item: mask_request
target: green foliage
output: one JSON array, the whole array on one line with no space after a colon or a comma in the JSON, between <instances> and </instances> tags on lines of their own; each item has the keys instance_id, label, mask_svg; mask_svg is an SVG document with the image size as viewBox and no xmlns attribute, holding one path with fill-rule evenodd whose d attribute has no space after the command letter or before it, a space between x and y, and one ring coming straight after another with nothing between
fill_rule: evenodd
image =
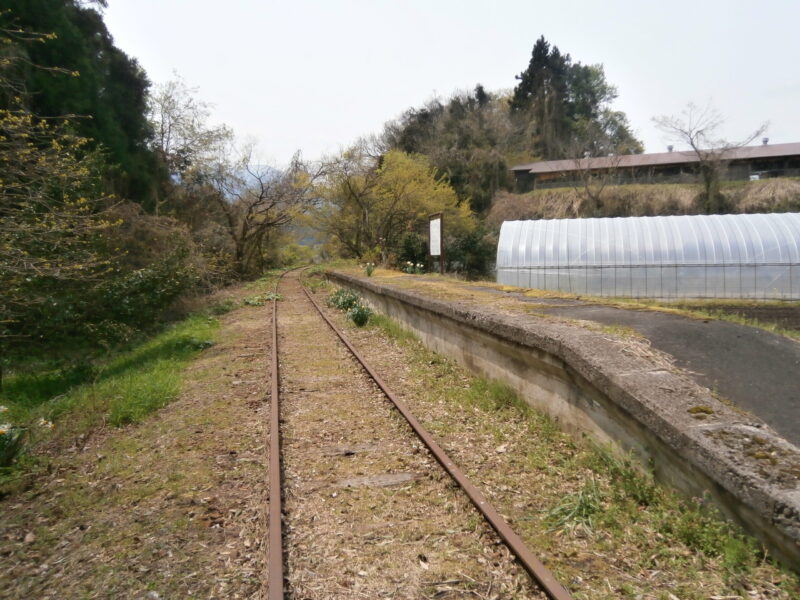
<instances>
[{"instance_id":1,"label":"green foliage","mask_svg":"<svg viewBox=\"0 0 800 600\"><path fill-rule=\"evenodd\" d=\"M428 249L426 239L422 236L414 232L406 232L400 239L397 256L399 262L404 264L409 262L414 264L426 262Z\"/></svg>"},{"instance_id":2,"label":"green foliage","mask_svg":"<svg viewBox=\"0 0 800 600\"><path fill-rule=\"evenodd\" d=\"M595 516L603 510L602 496L594 477L590 478L578 492L565 496L561 502L547 512L547 520L551 530L565 529L571 530L580 525L593 529Z\"/></svg>"},{"instance_id":3,"label":"green foliage","mask_svg":"<svg viewBox=\"0 0 800 600\"><path fill-rule=\"evenodd\" d=\"M415 335L401 326L399 322L384 315L380 314L374 314L370 320L372 326L380 329L381 331L392 339L402 343L409 343L416 339Z\"/></svg>"},{"instance_id":4,"label":"green foliage","mask_svg":"<svg viewBox=\"0 0 800 600\"><path fill-rule=\"evenodd\" d=\"M590 457L589 467L596 470L609 473L615 484L613 488L614 498L619 501L632 500L639 506L649 506L656 503L660 500L661 489L657 485L652 477L643 473L635 467L630 457L620 457L608 448L596 445Z\"/></svg>"},{"instance_id":5,"label":"green foliage","mask_svg":"<svg viewBox=\"0 0 800 600\"><path fill-rule=\"evenodd\" d=\"M708 507L703 506L700 500L685 503L681 510L667 514L661 524L661 534L673 536L692 549L713 557L720 557L729 569L736 571L743 571L754 565L758 552L758 548L754 541L745 537Z\"/></svg>"},{"instance_id":6,"label":"green foliage","mask_svg":"<svg viewBox=\"0 0 800 600\"><path fill-rule=\"evenodd\" d=\"M365 272L368 277L370 277L373 275L375 268L375 263L371 262L367 262L364 267Z\"/></svg>"},{"instance_id":7,"label":"green foliage","mask_svg":"<svg viewBox=\"0 0 800 600\"><path fill-rule=\"evenodd\" d=\"M243 304L250 306L263 306L270 302L274 301L272 300L278 301L282 300L282 296L280 294L273 292L263 294L249 297L244 299Z\"/></svg>"},{"instance_id":8,"label":"green foliage","mask_svg":"<svg viewBox=\"0 0 800 600\"><path fill-rule=\"evenodd\" d=\"M369 308L361 304L361 298L351 290L345 288L341 288L330 295L327 301L328 306L341 310L346 311L347 318L353 321L357 326L361 327L367 324L372 313Z\"/></svg>"},{"instance_id":9,"label":"green foliage","mask_svg":"<svg viewBox=\"0 0 800 600\"><path fill-rule=\"evenodd\" d=\"M347 316L356 326L361 327L365 326L369 320L370 316L372 315L372 311L367 307L360 304L357 304L348 310Z\"/></svg>"},{"instance_id":10,"label":"green foliage","mask_svg":"<svg viewBox=\"0 0 800 600\"><path fill-rule=\"evenodd\" d=\"M167 218L147 217L107 194L109 181L134 181L125 171L125 144L142 148L148 129L143 123L143 110L125 102L144 102L139 70L126 72L125 57L114 48L98 14L69 0L33 0L1 13L0 40L6 57L0 66L0 120L0 290L0 360L9 364L30 351L40 352L76 344L89 347L130 340L138 330L151 328L177 296L197 283L199 274L182 230ZM110 116L90 111L77 94L89 94L93 110L123 110ZM117 127L121 142L102 137L106 127ZM83 83L51 93L67 80L79 81ZM117 76L138 90L116 88ZM87 70L78 76L69 61L74 60ZM62 110L94 118L60 117ZM90 130L95 139L74 132ZM98 151L98 142L107 145ZM112 169L109 159L118 162Z\"/></svg>"},{"instance_id":11,"label":"green foliage","mask_svg":"<svg viewBox=\"0 0 800 600\"><path fill-rule=\"evenodd\" d=\"M0 345L13 339L18 342L35 339L48 333L48 322L67 327L75 318L96 282L111 273L108 254L103 249L103 235L116 224L110 221L98 193L97 156L86 153L86 140L71 135L64 126L54 126L27 113L0 110L0 172L4 173L0 186L0 278Z\"/></svg>"},{"instance_id":12,"label":"green foliage","mask_svg":"<svg viewBox=\"0 0 800 600\"><path fill-rule=\"evenodd\" d=\"M0 16L4 28L17 28L46 35L46 43L28 43L18 50L24 58L7 77L16 79L24 109L41 117L60 118L64 115L80 115L70 123L78 134L90 140L91 147L104 149L108 154L107 180L113 184L115 193L145 204L158 177L156 157L146 146L151 132L146 116L146 98L149 82L140 65L115 46L100 13L76 0L26 0L22 2L2 2L9 9ZM8 109L20 107L13 98L0 107Z\"/></svg>"},{"instance_id":13,"label":"green foliage","mask_svg":"<svg viewBox=\"0 0 800 600\"><path fill-rule=\"evenodd\" d=\"M403 272L410 274L423 274L425 271L425 265L422 263L415 263L408 261L401 266Z\"/></svg>"},{"instance_id":14,"label":"green foliage","mask_svg":"<svg viewBox=\"0 0 800 600\"><path fill-rule=\"evenodd\" d=\"M479 85L473 94L455 93L446 104L434 99L421 108L408 109L397 121L386 124L384 139L388 146L409 153L425 154L440 174L444 175L455 191L460 202L468 202L473 209L482 212L488 207L494 192L513 184L505 155L511 148L513 134L506 100L498 95L488 93Z\"/></svg>"},{"instance_id":15,"label":"green foliage","mask_svg":"<svg viewBox=\"0 0 800 600\"><path fill-rule=\"evenodd\" d=\"M221 302L216 303L210 306L209 311L211 315L220 316L226 314L236 309L238 305L234 300L228 299Z\"/></svg>"},{"instance_id":16,"label":"green foliage","mask_svg":"<svg viewBox=\"0 0 800 600\"><path fill-rule=\"evenodd\" d=\"M468 203L460 203L452 188L425 156L406 153L394 150L386 152L377 159L363 143L344 152L329 164L325 181L316 191L324 200L312 214L309 223L335 239L342 255L390 263L400 249L401 238L409 232L418 231L427 226L429 214L443 212L447 227L446 235L456 235L474 228L475 222Z\"/></svg>"},{"instance_id":17,"label":"green foliage","mask_svg":"<svg viewBox=\"0 0 800 600\"><path fill-rule=\"evenodd\" d=\"M101 306L105 306L111 320L138 327L142 327L157 320L162 309L197 282L197 273L193 266L185 263L186 251L178 250L161 261L108 281L98 289L98 299Z\"/></svg>"},{"instance_id":18,"label":"green foliage","mask_svg":"<svg viewBox=\"0 0 800 600\"><path fill-rule=\"evenodd\" d=\"M482 227L455 238L447 248L447 254L448 270L461 273L470 278L484 277L490 274L496 253L496 243L491 239Z\"/></svg>"},{"instance_id":19,"label":"green foliage","mask_svg":"<svg viewBox=\"0 0 800 600\"><path fill-rule=\"evenodd\" d=\"M475 377L470 379L470 384L466 394L468 401L480 407L484 410L497 411L512 410L527 414L531 412L530 406L506 383L496 380Z\"/></svg>"},{"instance_id":20,"label":"green foliage","mask_svg":"<svg viewBox=\"0 0 800 600\"><path fill-rule=\"evenodd\" d=\"M528 68L518 76L519 82L512 95L488 92L479 84L472 93L455 93L446 102L435 98L422 107L409 109L398 119L386 125L383 138L387 146L406 152L425 154L439 173L444 174L461 202L469 202L473 209L483 215L489 208L497 191L512 189L514 182L508 168L514 164L539 159L582 157L587 152L594 156L643 152L642 143L633 135L625 113L610 108L617 91L606 79L602 65L582 65L541 37L534 46Z\"/></svg>"},{"instance_id":21,"label":"green foliage","mask_svg":"<svg viewBox=\"0 0 800 600\"><path fill-rule=\"evenodd\" d=\"M586 152L594 156L644 151L641 143L632 135L624 113L609 110L610 103L617 97L616 88L607 82L602 65L583 65L579 62L573 62L569 54L562 54L557 46L551 46L542 35L535 43L527 70L518 76L519 82L514 90L510 105L513 116L523 128L523 144L532 143L536 154L546 159L582 157Z\"/></svg>"},{"instance_id":22,"label":"green foliage","mask_svg":"<svg viewBox=\"0 0 800 600\"><path fill-rule=\"evenodd\" d=\"M360 301L359 297L352 290L345 288L340 288L333 293L328 299L327 302L328 306L342 310L348 310L358 305Z\"/></svg>"}]
</instances>

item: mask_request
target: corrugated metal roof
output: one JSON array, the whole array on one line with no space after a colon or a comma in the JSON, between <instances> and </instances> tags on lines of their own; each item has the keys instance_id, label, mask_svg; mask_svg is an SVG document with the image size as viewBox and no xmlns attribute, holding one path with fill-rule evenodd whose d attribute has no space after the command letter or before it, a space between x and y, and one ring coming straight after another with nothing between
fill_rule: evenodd
<instances>
[{"instance_id":1,"label":"corrugated metal roof","mask_svg":"<svg viewBox=\"0 0 800 600\"><path fill-rule=\"evenodd\" d=\"M552 173L599 169L644 167L661 165L695 163L699 161L697 155L692 151L676 151L660 153L621 155L606 157L581 158L533 162L513 167L511 171L526 171L534 174L543 173ZM723 156L725 160L737 160L767 158L800 155L800 142L796 143L772 144L736 148L725 152Z\"/></svg>"}]
</instances>

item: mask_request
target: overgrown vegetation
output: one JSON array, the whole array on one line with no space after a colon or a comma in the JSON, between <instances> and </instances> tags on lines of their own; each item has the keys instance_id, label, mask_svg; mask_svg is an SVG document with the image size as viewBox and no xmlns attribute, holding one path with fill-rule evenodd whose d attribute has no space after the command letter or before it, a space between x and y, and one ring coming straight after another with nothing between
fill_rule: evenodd
<instances>
[{"instance_id":1,"label":"overgrown vegetation","mask_svg":"<svg viewBox=\"0 0 800 600\"><path fill-rule=\"evenodd\" d=\"M326 235L325 253L359 259L395 268L426 263L428 216L443 211L446 268L472 279L487 275L494 259L496 241L494 232L481 223L495 196L513 188L514 183L508 168L519 162L573 156L642 152L641 143L633 136L624 113L611 109L617 90L606 80L602 65L583 65L541 38L535 44L530 61L513 92L489 92L479 83L472 92L455 92L448 100L433 99L423 107L407 109L400 117L387 123L381 136L360 141L338 155L325 159L317 194L324 200L312 214L310 224Z\"/></svg>"},{"instance_id":2,"label":"overgrown vegetation","mask_svg":"<svg viewBox=\"0 0 800 600\"><path fill-rule=\"evenodd\" d=\"M182 313L178 301L309 255L286 236L293 219L308 207L314 175L296 158L286 170L264 167L250 147L237 148L229 128L208 124L209 108L180 80L153 89L138 63L115 47L102 19L103 1L36 0L0 3L0 289L0 387L4 376L19 378L42 361L56 356L65 364L90 363L93 356L142 339Z\"/></svg>"}]
</instances>

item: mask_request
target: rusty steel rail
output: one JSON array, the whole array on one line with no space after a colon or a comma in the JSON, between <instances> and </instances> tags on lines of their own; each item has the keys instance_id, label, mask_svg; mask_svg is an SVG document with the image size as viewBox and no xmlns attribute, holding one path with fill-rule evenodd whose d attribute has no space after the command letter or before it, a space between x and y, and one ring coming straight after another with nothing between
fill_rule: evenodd
<instances>
[{"instance_id":1,"label":"rusty steel rail","mask_svg":"<svg viewBox=\"0 0 800 600\"><path fill-rule=\"evenodd\" d=\"M280 280L289 271L284 271L276 280L272 305L272 339L270 376L271 380L269 434L269 486L267 579L268 591L267 600L284 600L284 556L282 538L282 488L279 389L278 332L277 323L277 291Z\"/></svg>"},{"instance_id":2,"label":"rusty steel rail","mask_svg":"<svg viewBox=\"0 0 800 600\"><path fill-rule=\"evenodd\" d=\"M476 508L498 534L531 577L536 581L551 600L572 600L572 595L556 580L553 575L525 544L523 540L513 531L508 523L490 503L486 497L467 477L445 452L410 411L407 406L392 393L380 377L353 346L341 331L324 313L307 289L303 285L303 291L321 316L336 334L364 369L403 416L416 434L451 477L464 491Z\"/></svg>"}]
</instances>

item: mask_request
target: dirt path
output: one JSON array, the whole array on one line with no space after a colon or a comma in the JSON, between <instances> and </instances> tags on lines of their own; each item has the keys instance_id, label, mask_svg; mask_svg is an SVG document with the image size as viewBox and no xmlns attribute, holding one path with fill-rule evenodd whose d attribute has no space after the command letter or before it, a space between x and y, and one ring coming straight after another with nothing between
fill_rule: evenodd
<instances>
[{"instance_id":1,"label":"dirt path","mask_svg":"<svg viewBox=\"0 0 800 600\"><path fill-rule=\"evenodd\" d=\"M279 303L279 326L283 400L286 537L289 588L294 599L358 598L534 598L541 597L464 496L445 475L370 380L364 374L306 300L294 274L280 285L284 300Z\"/></svg>"}]
</instances>

